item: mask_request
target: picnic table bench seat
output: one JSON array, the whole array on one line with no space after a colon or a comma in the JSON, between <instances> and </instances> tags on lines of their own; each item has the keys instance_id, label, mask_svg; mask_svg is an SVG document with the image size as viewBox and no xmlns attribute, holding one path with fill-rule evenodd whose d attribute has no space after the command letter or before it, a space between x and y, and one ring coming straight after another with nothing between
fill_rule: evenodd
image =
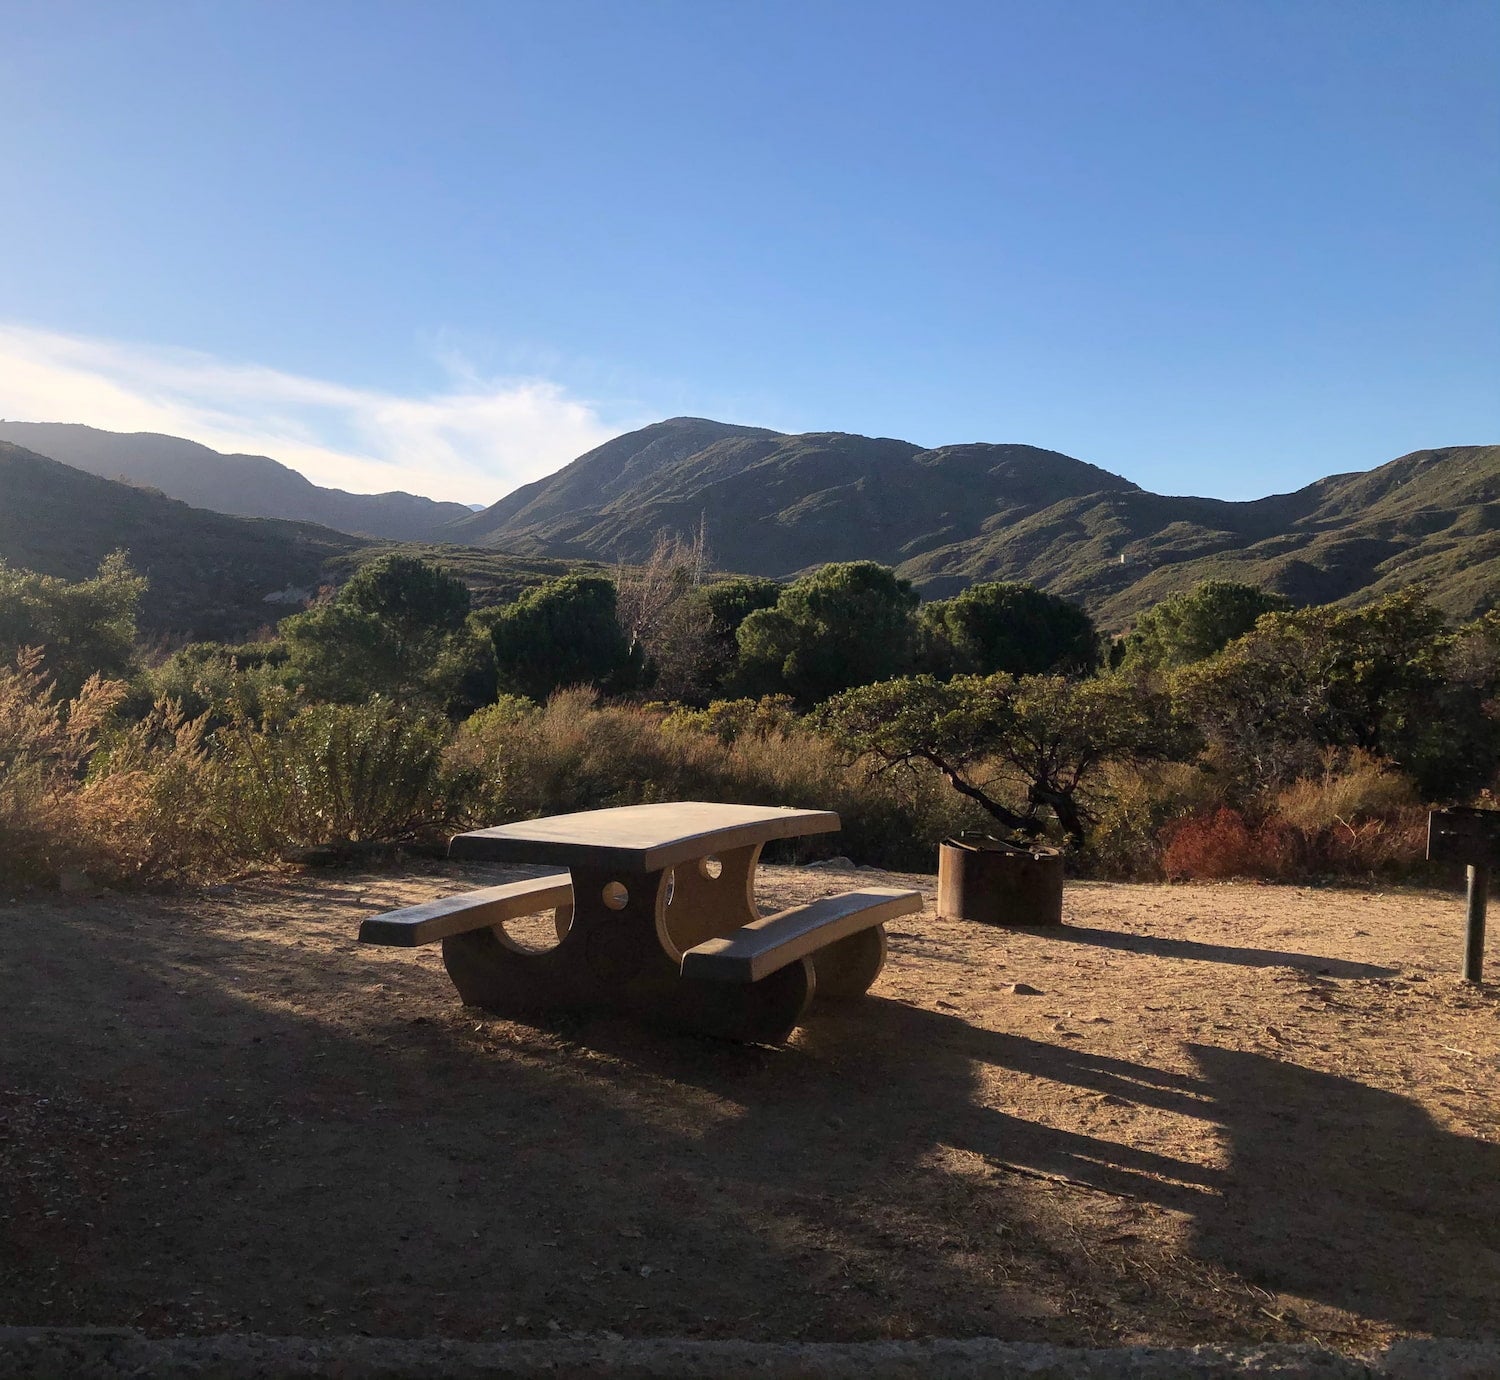
<instances>
[{"instance_id":1,"label":"picnic table bench seat","mask_svg":"<svg viewBox=\"0 0 1500 1380\"><path fill-rule=\"evenodd\" d=\"M685 977L732 983L756 982L800 958L813 957L818 970L817 991L822 995L834 995L818 958L823 950L881 925L886 921L921 910L921 893L878 886L830 896L744 924L730 935L712 938L684 952L680 968Z\"/></svg>"},{"instance_id":2,"label":"picnic table bench seat","mask_svg":"<svg viewBox=\"0 0 1500 1380\"><path fill-rule=\"evenodd\" d=\"M358 937L360 942L397 947L415 947L538 912L572 905L572 885L569 873L563 872L466 892L369 917L362 922Z\"/></svg>"}]
</instances>

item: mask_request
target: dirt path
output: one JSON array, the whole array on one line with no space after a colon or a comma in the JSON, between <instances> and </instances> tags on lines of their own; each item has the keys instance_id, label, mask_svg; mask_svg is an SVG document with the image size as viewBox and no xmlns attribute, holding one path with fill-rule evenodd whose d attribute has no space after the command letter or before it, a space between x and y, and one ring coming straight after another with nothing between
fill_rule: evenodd
<instances>
[{"instance_id":1,"label":"dirt path","mask_svg":"<svg viewBox=\"0 0 1500 1380\"><path fill-rule=\"evenodd\" d=\"M786 1050L749 1049L651 1033L614 1019L566 1020L540 1030L460 1008L436 952L363 949L352 940L363 915L515 873L433 866L392 874L317 873L251 882L210 897L0 901L0 1323L131 1325L155 1333L240 1331L502 1338L611 1334L826 1340L981 1335L1082 1344L1313 1339L1348 1349L1403 1333L1500 1336L1500 992L1456 981L1462 904L1451 895L1262 888L1070 884L1067 929L1018 932L942 923L929 911L894 926L891 963L869 1000L813 1020ZM883 875L769 867L761 900L779 906Z\"/></svg>"}]
</instances>

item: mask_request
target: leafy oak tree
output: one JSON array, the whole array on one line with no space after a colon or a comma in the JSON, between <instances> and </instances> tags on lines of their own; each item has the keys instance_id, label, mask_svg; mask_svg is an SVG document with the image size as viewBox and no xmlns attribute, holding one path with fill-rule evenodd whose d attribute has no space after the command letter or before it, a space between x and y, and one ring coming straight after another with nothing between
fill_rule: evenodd
<instances>
[{"instance_id":1,"label":"leafy oak tree","mask_svg":"<svg viewBox=\"0 0 1500 1380\"><path fill-rule=\"evenodd\" d=\"M923 667L937 675L1009 673L1015 675L1056 673L1078 675L1093 671L1100 661L1099 634L1087 611L1065 599L1019 582L989 582L974 585L951 598L924 605L918 616L922 648L920 658Z\"/></svg>"},{"instance_id":2,"label":"leafy oak tree","mask_svg":"<svg viewBox=\"0 0 1500 1380\"><path fill-rule=\"evenodd\" d=\"M612 581L602 576L568 575L539 586L491 615L490 628L501 690L543 702L556 689L583 684L606 689L624 689L636 668L627 637L617 619L616 588Z\"/></svg>"},{"instance_id":3,"label":"leafy oak tree","mask_svg":"<svg viewBox=\"0 0 1500 1380\"><path fill-rule=\"evenodd\" d=\"M1203 661L1253 629L1263 614L1289 611L1293 605L1285 597L1248 584L1227 580L1207 580L1188 591L1171 594L1142 615L1135 628L1123 641L1123 665L1128 669L1169 669Z\"/></svg>"},{"instance_id":4,"label":"leafy oak tree","mask_svg":"<svg viewBox=\"0 0 1500 1380\"><path fill-rule=\"evenodd\" d=\"M1006 829L1030 838L1043 833L1050 812L1072 844L1083 846L1093 814L1088 803L1088 786L1106 762L1158 760L1179 754L1188 744L1188 735L1162 693L1115 677L1078 681L1059 676L1014 677L1001 673L988 676L958 676L944 683L930 676L910 677L849 689L821 708L815 719L847 753L877 761L884 769L921 761L935 767L955 789L981 807Z\"/></svg>"},{"instance_id":5,"label":"leafy oak tree","mask_svg":"<svg viewBox=\"0 0 1500 1380\"><path fill-rule=\"evenodd\" d=\"M495 697L493 662L488 640L468 624L470 593L461 580L431 564L410 556L386 555L361 567L332 600L284 620L277 630L287 649L284 679L316 700L357 704L376 694L431 706L458 710L471 709Z\"/></svg>"},{"instance_id":6,"label":"leafy oak tree","mask_svg":"<svg viewBox=\"0 0 1500 1380\"><path fill-rule=\"evenodd\" d=\"M1314 773L1325 748L1360 748L1408 772L1429 799L1452 799L1491 781L1496 769L1496 726L1492 711L1497 690L1494 623L1484 618L1455 633L1418 587L1407 588L1355 609L1324 606L1271 614L1215 656L1181 669L1174 682L1182 706L1203 727L1217 763L1246 789L1261 789Z\"/></svg>"},{"instance_id":7,"label":"leafy oak tree","mask_svg":"<svg viewBox=\"0 0 1500 1380\"><path fill-rule=\"evenodd\" d=\"M707 585L698 593L709 620L704 659L698 673L700 697L707 701L737 685L739 666L738 631L752 613L776 607L784 587L781 582L769 578L750 576L733 576Z\"/></svg>"},{"instance_id":8,"label":"leafy oak tree","mask_svg":"<svg viewBox=\"0 0 1500 1380\"><path fill-rule=\"evenodd\" d=\"M457 631L464 623L471 606L470 592L462 580L433 564L412 556L389 554L360 566L338 593L338 602L348 609L378 617L400 641L425 647L435 638Z\"/></svg>"},{"instance_id":9,"label":"leafy oak tree","mask_svg":"<svg viewBox=\"0 0 1500 1380\"><path fill-rule=\"evenodd\" d=\"M59 698L72 699L94 673L111 680L128 676L134 667L137 608L148 582L130 568L125 552L116 552L104 558L93 578L75 582L9 566L0 559L0 661L14 665L22 648L41 649L40 674L54 682Z\"/></svg>"},{"instance_id":10,"label":"leafy oak tree","mask_svg":"<svg viewBox=\"0 0 1500 1380\"><path fill-rule=\"evenodd\" d=\"M828 564L782 588L776 606L750 613L739 626L740 677L751 695L788 693L801 705L812 705L848 687L866 684L899 674L911 665L917 595L909 581L897 577L892 569L870 561Z\"/></svg>"}]
</instances>

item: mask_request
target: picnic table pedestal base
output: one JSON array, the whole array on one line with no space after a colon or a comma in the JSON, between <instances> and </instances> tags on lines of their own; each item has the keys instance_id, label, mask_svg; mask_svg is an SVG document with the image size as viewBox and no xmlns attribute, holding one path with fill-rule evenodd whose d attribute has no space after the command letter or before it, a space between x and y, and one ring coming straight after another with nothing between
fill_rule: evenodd
<instances>
[{"instance_id":1,"label":"picnic table pedestal base","mask_svg":"<svg viewBox=\"0 0 1500 1380\"><path fill-rule=\"evenodd\" d=\"M884 933L877 927L830 945L815 957L798 959L755 982L735 985L691 979L681 972L681 953L708 939L727 936L759 916L753 902L753 876L762 846L755 845L670 869L641 873L573 868L573 906L557 911L558 946L542 952L524 950L507 940L500 925L449 936L442 941L445 966L463 1001L509 1017L572 1009L616 1010L662 1026L741 1041L781 1043L800 1020L820 986L833 996L859 995L873 982L885 957Z\"/></svg>"}]
</instances>

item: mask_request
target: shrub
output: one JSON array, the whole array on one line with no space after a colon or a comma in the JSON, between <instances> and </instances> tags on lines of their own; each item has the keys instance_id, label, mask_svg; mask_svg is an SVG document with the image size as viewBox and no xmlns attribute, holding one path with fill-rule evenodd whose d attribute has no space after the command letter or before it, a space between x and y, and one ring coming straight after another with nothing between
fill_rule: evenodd
<instances>
[{"instance_id":1,"label":"shrub","mask_svg":"<svg viewBox=\"0 0 1500 1380\"><path fill-rule=\"evenodd\" d=\"M744 732L727 743L716 729L704 727L696 714L599 704L591 692L573 690L555 695L542 710L477 714L462 726L446 758L450 774L466 783L465 797L471 824L487 824L553 813L672 799L701 799L750 804L819 806L839 812L844 826L840 834L787 843L778 854L808 857L843 851L871 863L931 870L937 841L945 834L978 823L973 814L931 769L871 773L847 764L832 744L789 721L784 726Z\"/></svg>"},{"instance_id":2,"label":"shrub","mask_svg":"<svg viewBox=\"0 0 1500 1380\"><path fill-rule=\"evenodd\" d=\"M1160 880L1165 876L1164 855L1166 840L1177 820L1216 809L1221 805L1222 782L1196 765L1172 762L1139 764L1113 762L1105 764L1090 798L1096 819L1087 848L1077 858L1078 869L1087 875L1132 880Z\"/></svg>"},{"instance_id":3,"label":"shrub","mask_svg":"<svg viewBox=\"0 0 1500 1380\"><path fill-rule=\"evenodd\" d=\"M1370 753L1358 748L1343 752L1335 749L1324 751L1321 777L1299 779L1275 795L1274 811L1287 822L1309 833L1335 825L1347 825L1392 816L1420 803L1416 787L1410 779Z\"/></svg>"},{"instance_id":4,"label":"shrub","mask_svg":"<svg viewBox=\"0 0 1500 1380\"><path fill-rule=\"evenodd\" d=\"M695 731L710 734L726 746L747 735L761 738L791 730L799 718L792 699L786 695L768 695L755 699L714 700L704 709L674 708L668 712L664 724L668 729Z\"/></svg>"},{"instance_id":5,"label":"shrub","mask_svg":"<svg viewBox=\"0 0 1500 1380\"><path fill-rule=\"evenodd\" d=\"M209 746L207 713L194 719L172 700L159 700L139 719L109 736L90 764L86 793L109 807L107 839L101 849L115 883L178 882L205 878L235 864L243 855L236 833L224 831L215 812L221 774Z\"/></svg>"},{"instance_id":6,"label":"shrub","mask_svg":"<svg viewBox=\"0 0 1500 1380\"><path fill-rule=\"evenodd\" d=\"M273 720L257 726L242 718L218 734L221 773L217 778L213 804L220 835L239 839L246 854L265 857L293 847L327 844L406 842L437 833L453 811L441 769L447 727L439 720L404 712L379 697L360 705L316 705L279 722Z\"/></svg>"},{"instance_id":7,"label":"shrub","mask_svg":"<svg viewBox=\"0 0 1500 1380\"><path fill-rule=\"evenodd\" d=\"M102 841L99 816L84 790L84 772L108 717L124 694L124 683L91 676L70 701L59 701L51 681L42 673L40 650L25 647L17 653L15 666L0 665L0 874L8 881L53 881L62 870L93 862Z\"/></svg>"},{"instance_id":8,"label":"shrub","mask_svg":"<svg viewBox=\"0 0 1500 1380\"><path fill-rule=\"evenodd\" d=\"M1409 875L1425 859L1426 811L1411 780L1365 750L1325 751L1321 775L1299 779L1268 798L1259 814L1249 816L1236 809L1201 810L1166 830L1162 870L1169 879L1251 877L1274 879L1325 876L1360 877Z\"/></svg>"},{"instance_id":9,"label":"shrub","mask_svg":"<svg viewBox=\"0 0 1500 1380\"><path fill-rule=\"evenodd\" d=\"M1353 822L1339 822L1320 831L1313 842L1312 857L1317 871L1330 875L1403 877L1419 871L1426 858L1427 809L1414 805L1389 816Z\"/></svg>"},{"instance_id":10,"label":"shrub","mask_svg":"<svg viewBox=\"0 0 1500 1380\"><path fill-rule=\"evenodd\" d=\"M12 662L21 648L40 648L41 663L33 662L33 669L42 668L64 697L77 696L92 676L108 679L127 676L135 664L136 612L148 582L131 570L123 552L115 552L102 561L94 578L77 583L10 566L0 559L0 660Z\"/></svg>"},{"instance_id":11,"label":"shrub","mask_svg":"<svg viewBox=\"0 0 1500 1380\"><path fill-rule=\"evenodd\" d=\"M1170 830L1161 862L1169 880L1226 880L1230 877L1279 877L1296 870L1296 840L1290 827L1270 819L1258 826L1249 825L1244 815L1226 805L1210 814L1201 814L1182 820Z\"/></svg>"},{"instance_id":12,"label":"shrub","mask_svg":"<svg viewBox=\"0 0 1500 1380\"><path fill-rule=\"evenodd\" d=\"M214 727L229 722L238 715L258 720L263 714L263 700L268 690L274 695L279 688L279 668L286 663L287 653L283 642L231 646L214 643L197 643L188 645L135 678L125 712L144 719L156 705L171 701L190 720L205 716Z\"/></svg>"}]
</instances>

